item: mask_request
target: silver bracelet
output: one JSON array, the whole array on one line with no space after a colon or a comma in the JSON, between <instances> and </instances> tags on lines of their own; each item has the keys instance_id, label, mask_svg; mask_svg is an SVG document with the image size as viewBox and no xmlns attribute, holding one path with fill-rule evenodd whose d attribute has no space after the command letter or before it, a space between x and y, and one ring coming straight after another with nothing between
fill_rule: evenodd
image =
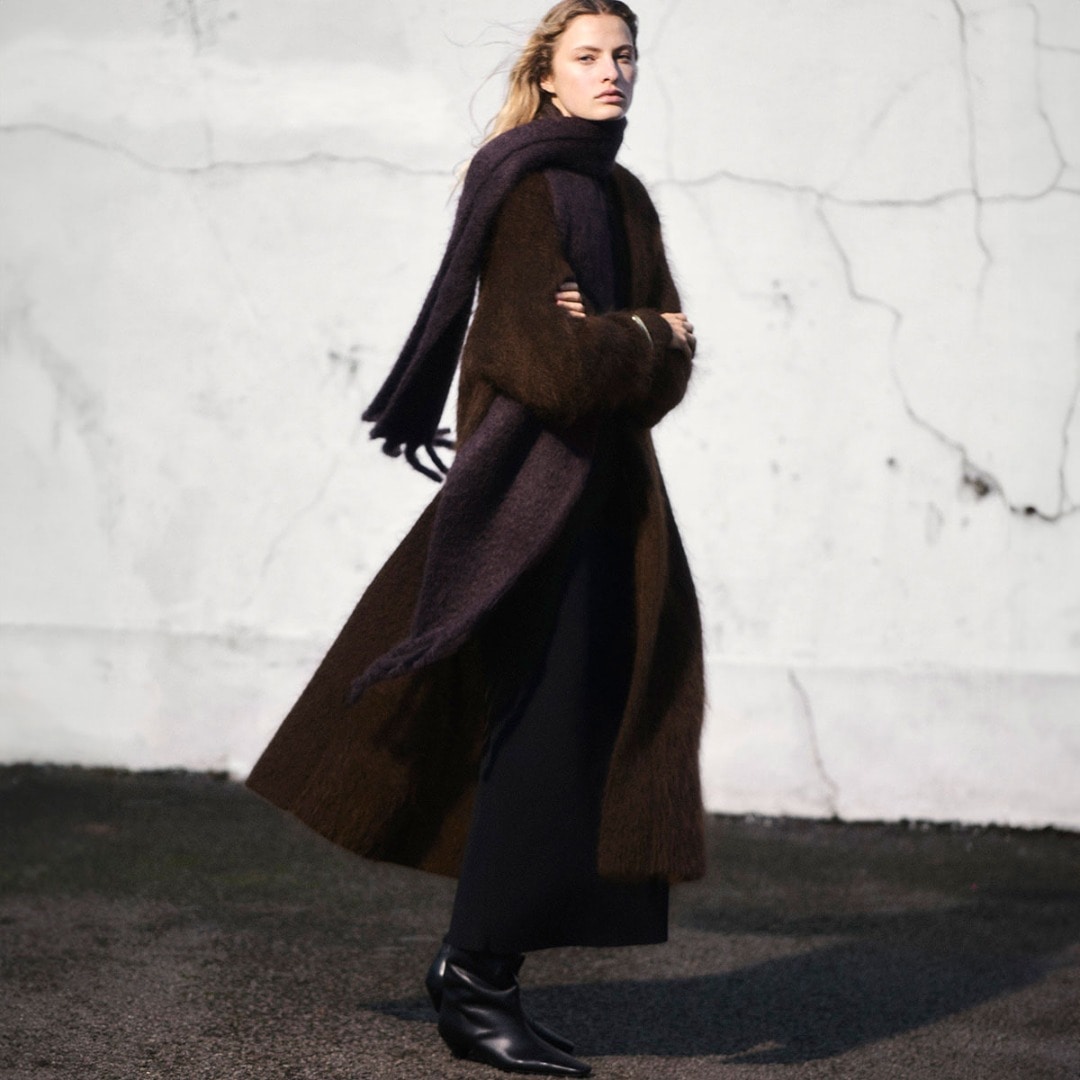
<instances>
[{"instance_id":1,"label":"silver bracelet","mask_svg":"<svg viewBox=\"0 0 1080 1080\"><path fill-rule=\"evenodd\" d=\"M638 314L633 314L631 317L634 322L639 326L644 333L648 341L651 348L654 347L652 335L643 319Z\"/></svg>"}]
</instances>

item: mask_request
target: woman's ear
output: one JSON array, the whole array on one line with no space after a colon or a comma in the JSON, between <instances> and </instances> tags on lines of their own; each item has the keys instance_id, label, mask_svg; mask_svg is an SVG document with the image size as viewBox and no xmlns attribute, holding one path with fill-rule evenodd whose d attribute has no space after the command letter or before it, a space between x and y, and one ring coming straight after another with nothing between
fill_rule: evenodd
<instances>
[{"instance_id":1,"label":"woman's ear","mask_svg":"<svg viewBox=\"0 0 1080 1080\"><path fill-rule=\"evenodd\" d=\"M542 78L539 82L540 89L549 94L554 94L554 90L553 81L550 75L549 75Z\"/></svg>"}]
</instances>

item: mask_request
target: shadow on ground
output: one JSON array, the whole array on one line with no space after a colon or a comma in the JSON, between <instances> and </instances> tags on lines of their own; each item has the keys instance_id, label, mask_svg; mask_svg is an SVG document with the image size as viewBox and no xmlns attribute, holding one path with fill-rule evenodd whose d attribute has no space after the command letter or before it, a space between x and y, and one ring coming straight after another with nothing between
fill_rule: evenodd
<instances>
[{"instance_id":1,"label":"shadow on ground","mask_svg":"<svg viewBox=\"0 0 1080 1080\"><path fill-rule=\"evenodd\" d=\"M420 978L446 924L454 882L356 858L328 844L225 778L176 773L132 774L102 770L8 767L0 776L0 1076L313 1077L479 1077L476 1066L451 1061L434 1032L434 1013L419 992ZM524 981L527 1004L536 1017L572 1036L605 1077L855 1077L940 1075L983 1079L1080 1077L1080 836L1058 832L721 818L709 820L709 877L673 893L671 943L641 950L555 950L530 957Z\"/></svg>"},{"instance_id":2,"label":"shadow on ground","mask_svg":"<svg viewBox=\"0 0 1080 1080\"><path fill-rule=\"evenodd\" d=\"M910 1032L1037 983L1054 964L1054 955L1080 939L1080 895L1064 893L1053 899L1072 914L1041 927L1040 952L1015 952L1017 942L1031 945L1032 924L1013 926L1004 917L1011 904L881 920L836 921L831 933L866 935L721 974L678 979L589 982L531 988L528 997L530 1011L557 1029L593 1032L587 1047L589 1055L722 1056L736 1062L787 1064L841 1055L858 1046ZM406 1020L431 1022L431 1008L420 998L368 1006ZM990 953L983 946L988 923L1000 933ZM933 945L943 933L950 941L943 949ZM610 1017L619 1017L618 1028L610 1028Z\"/></svg>"}]
</instances>

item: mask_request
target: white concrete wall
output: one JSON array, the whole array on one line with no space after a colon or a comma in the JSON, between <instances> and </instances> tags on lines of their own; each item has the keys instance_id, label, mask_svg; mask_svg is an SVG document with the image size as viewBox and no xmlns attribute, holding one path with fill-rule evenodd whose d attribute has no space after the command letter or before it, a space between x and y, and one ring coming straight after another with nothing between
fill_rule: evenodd
<instances>
[{"instance_id":1,"label":"white concrete wall","mask_svg":"<svg viewBox=\"0 0 1080 1080\"><path fill-rule=\"evenodd\" d=\"M711 707L704 750L709 806L728 811L1080 825L1080 4L1075 0L681 0L641 0L643 71L623 157L651 186L665 221L669 249L703 345L691 398L658 432L671 494L689 546L707 618ZM370 5L340 0L4 0L0 7L0 507L0 759L247 769L360 592L434 488L378 453L357 420L411 324L448 232L452 176L502 92L499 77L486 81L541 9L522 0Z\"/></svg>"}]
</instances>

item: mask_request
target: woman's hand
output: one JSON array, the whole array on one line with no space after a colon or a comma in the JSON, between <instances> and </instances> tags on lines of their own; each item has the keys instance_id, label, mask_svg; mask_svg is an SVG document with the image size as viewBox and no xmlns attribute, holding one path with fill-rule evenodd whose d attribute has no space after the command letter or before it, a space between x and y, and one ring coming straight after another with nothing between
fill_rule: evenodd
<instances>
[{"instance_id":1,"label":"woman's hand","mask_svg":"<svg viewBox=\"0 0 1080 1080\"><path fill-rule=\"evenodd\" d=\"M693 327L686 314L681 313L663 313L662 316L672 328L673 338L671 346L683 352L691 360L696 353L696 338L693 331ZM555 296L556 304L565 310L572 316L580 318L587 317L582 297L577 281L569 280L561 284Z\"/></svg>"},{"instance_id":2,"label":"woman's hand","mask_svg":"<svg viewBox=\"0 0 1080 1080\"><path fill-rule=\"evenodd\" d=\"M693 359L696 349L696 338L693 331L693 327L686 315L681 313L662 313L662 317L667 321L673 331L673 339L671 347L679 349L684 352L688 359Z\"/></svg>"},{"instance_id":3,"label":"woman's hand","mask_svg":"<svg viewBox=\"0 0 1080 1080\"><path fill-rule=\"evenodd\" d=\"M556 304L566 310L574 317L585 318L586 314L582 297L577 282L570 280L561 284L555 296Z\"/></svg>"}]
</instances>

